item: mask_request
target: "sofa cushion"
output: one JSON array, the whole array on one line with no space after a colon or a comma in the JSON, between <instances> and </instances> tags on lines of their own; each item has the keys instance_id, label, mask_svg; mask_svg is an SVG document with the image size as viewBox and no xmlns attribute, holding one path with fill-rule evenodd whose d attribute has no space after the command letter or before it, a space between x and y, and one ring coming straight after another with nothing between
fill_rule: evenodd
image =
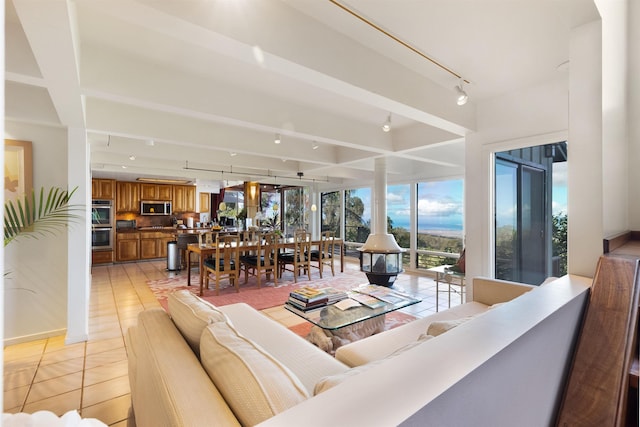
<instances>
[{"instance_id":1,"label":"sofa cushion","mask_svg":"<svg viewBox=\"0 0 640 427\"><path fill-rule=\"evenodd\" d=\"M315 385L323 377L347 371L348 367L300 336L297 335L283 325L268 317L263 313L256 310L244 303L237 303L218 307L232 322L233 326L240 334L254 342L285 366L296 376L305 387L308 393L312 394Z\"/></svg>"},{"instance_id":2,"label":"sofa cushion","mask_svg":"<svg viewBox=\"0 0 640 427\"><path fill-rule=\"evenodd\" d=\"M395 351L385 358L352 368L342 373L328 376L323 378L316 384L313 395L316 395L338 385L347 379L351 377L367 370L383 362L415 347L434 337L426 334L425 334L421 334L417 340L402 347Z\"/></svg>"},{"instance_id":3,"label":"sofa cushion","mask_svg":"<svg viewBox=\"0 0 640 427\"><path fill-rule=\"evenodd\" d=\"M437 336L466 322L474 316L472 316L449 320L435 321L430 324L427 330L427 335Z\"/></svg>"},{"instance_id":4,"label":"sofa cushion","mask_svg":"<svg viewBox=\"0 0 640 427\"><path fill-rule=\"evenodd\" d=\"M200 340L203 330L208 324L213 322L228 321L227 316L212 304L194 295L188 290L179 290L169 294L168 299L168 310L174 323L193 351L199 358L200 346Z\"/></svg>"},{"instance_id":5,"label":"sofa cushion","mask_svg":"<svg viewBox=\"0 0 640 427\"><path fill-rule=\"evenodd\" d=\"M201 362L210 377L240 422L245 426L257 424L307 399L309 396L304 386L292 372L254 342L242 336L227 322L218 322L205 327L201 339Z\"/></svg>"}]
</instances>

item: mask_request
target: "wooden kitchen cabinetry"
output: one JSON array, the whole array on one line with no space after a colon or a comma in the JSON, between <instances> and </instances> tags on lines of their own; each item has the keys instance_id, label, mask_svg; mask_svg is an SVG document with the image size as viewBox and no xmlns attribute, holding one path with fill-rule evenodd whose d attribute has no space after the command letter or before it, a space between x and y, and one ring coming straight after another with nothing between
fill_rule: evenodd
<instances>
[{"instance_id":1,"label":"wooden kitchen cabinetry","mask_svg":"<svg viewBox=\"0 0 640 427\"><path fill-rule=\"evenodd\" d=\"M140 192L141 200L150 201L168 201L172 200L173 192L173 185L158 184L154 184L142 183L140 186Z\"/></svg>"},{"instance_id":2,"label":"wooden kitchen cabinetry","mask_svg":"<svg viewBox=\"0 0 640 427\"><path fill-rule=\"evenodd\" d=\"M116 184L116 212L121 213L130 212L135 213L139 213L140 209L140 184L133 182L126 182L118 181Z\"/></svg>"},{"instance_id":3,"label":"wooden kitchen cabinetry","mask_svg":"<svg viewBox=\"0 0 640 427\"><path fill-rule=\"evenodd\" d=\"M162 258L167 256L167 243L174 240L174 238L172 234L161 232L140 232L140 258L145 259Z\"/></svg>"},{"instance_id":4,"label":"wooden kitchen cabinetry","mask_svg":"<svg viewBox=\"0 0 640 427\"><path fill-rule=\"evenodd\" d=\"M112 250L106 251L98 251L94 250L93 252L92 250L92 264L96 264L111 263L113 262L113 252Z\"/></svg>"},{"instance_id":5,"label":"wooden kitchen cabinetry","mask_svg":"<svg viewBox=\"0 0 640 427\"><path fill-rule=\"evenodd\" d=\"M198 212L203 213L208 213L210 209L210 193L200 192L199 195L199 208Z\"/></svg>"},{"instance_id":6,"label":"wooden kitchen cabinetry","mask_svg":"<svg viewBox=\"0 0 640 427\"><path fill-rule=\"evenodd\" d=\"M173 203L172 208L173 212L181 213L186 212L195 212L196 192L195 186L187 185L173 185Z\"/></svg>"},{"instance_id":7,"label":"wooden kitchen cabinetry","mask_svg":"<svg viewBox=\"0 0 640 427\"><path fill-rule=\"evenodd\" d=\"M116 190L115 185L116 181L112 179L100 179L96 178L92 180L92 199L111 200L115 199Z\"/></svg>"},{"instance_id":8,"label":"wooden kitchen cabinetry","mask_svg":"<svg viewBox=\"0 0 640 427\"><path fill-rule=\"evenodd\" d=\"M116 234L116 253L117 261L132 261L140 259L140 233L134 232L130 232L124 233L120 232Z\"/></svg>"}]
</instances>

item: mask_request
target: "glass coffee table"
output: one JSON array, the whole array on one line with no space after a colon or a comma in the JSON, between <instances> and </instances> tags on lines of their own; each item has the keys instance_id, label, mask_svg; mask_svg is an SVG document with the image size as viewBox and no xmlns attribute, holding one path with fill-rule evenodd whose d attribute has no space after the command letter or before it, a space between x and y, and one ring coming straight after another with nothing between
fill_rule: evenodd
<instances>
[{"instance_id":1,"label":"glass coffee table","mask_svg":"<svg viewBox=\"0 0 640 427\"><path fill-rule=\"evenodd\" d=\"M385 314L419 303L420 299L397 290L374 285L365 284L347 292L349 299L307 311L300 310L287 303L284 307L289 311L301 317L314 325L308 338L312 342L327 351L333 351L341 345L384 331ZM343 309L339 308L344 305L353 305L352 307ZM356 302L356 298L363 301L365 303Z\"/></svg>"}]
</instances>

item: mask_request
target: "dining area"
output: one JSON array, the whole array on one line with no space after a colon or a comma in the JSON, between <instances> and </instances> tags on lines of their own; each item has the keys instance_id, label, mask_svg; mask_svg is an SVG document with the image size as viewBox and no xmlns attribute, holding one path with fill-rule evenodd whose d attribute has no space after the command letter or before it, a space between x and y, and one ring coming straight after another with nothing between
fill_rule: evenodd
<instances>
[{"instance_id":1,"label":"dining area","mask_svg":"<svg viewBox=\"0 0 640 427\"><path fill-rule=\"evenodd\" d=\"M335 258L340 257L340 271L344 272L344 242L331 231L323 231L316 237L304 229L294 231L292 236L284 237L273 231L249 230L229 233L212 231L198 234L198 241L184 244L185 258L187 273L187 285L191 286L191 277L192 259L197 258L198 275L200 295L214 282L216 295L219 295L221 281L227 281L239 293L241 278L245 284L251 276L255 276L259 288L263 279L277 287L278 281L284 274L292 273L294 282L305 279L310 282L312 269L318 272L320 278L329 273L335 275Z\"/></svg>"}]
</instances>

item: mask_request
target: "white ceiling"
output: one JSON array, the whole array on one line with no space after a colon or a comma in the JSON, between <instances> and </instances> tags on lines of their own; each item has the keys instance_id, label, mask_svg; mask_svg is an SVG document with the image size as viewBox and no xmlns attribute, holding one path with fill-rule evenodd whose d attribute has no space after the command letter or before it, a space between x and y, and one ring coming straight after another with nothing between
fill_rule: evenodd
<instances>
[{"instance_id":1,"label":"white ceiling","mask_svg":"<svg viewBox=\"0 0 640 427\"><path fill-rule=\"evenodd\" d=\"M5 118L55 126L86 127L91 148L93 176L132 179L139 176L163 176L213 180L257 180L274 183L299 182L298 172L304 172L303 180L334 185L355 185L372 179L374 157L386 156L390 182L422 176L461 176L464 166L464 136L476 128L476 110L484 101L557 78L557 66L568 60L570 28L598 18L592 0L346 0L341 4L454 72L448 72L327 0L6 0L5 13L6 69ZM459 79L452 74L463 76L471 100L463 107L456 106L454 88ZM391 112L393 131L384 134L379 128ZM275 134L282 135L282 144L273 144Z\"/></svg>"}]
</instances>

